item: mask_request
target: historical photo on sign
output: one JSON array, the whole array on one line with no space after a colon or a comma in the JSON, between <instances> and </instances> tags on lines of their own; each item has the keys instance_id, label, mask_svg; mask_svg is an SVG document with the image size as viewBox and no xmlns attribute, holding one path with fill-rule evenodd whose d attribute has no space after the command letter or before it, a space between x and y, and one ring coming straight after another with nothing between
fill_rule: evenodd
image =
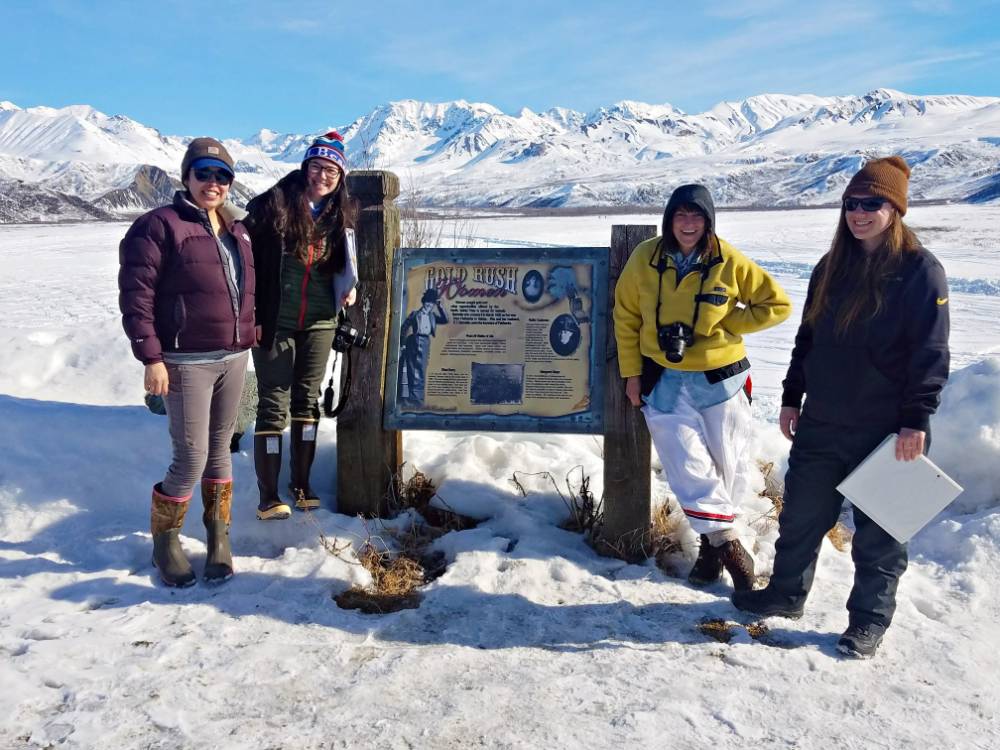
<instances>
[{"instance_id":1,"label":"historical photo on sign","mask_svg":"<svg viewBox=\"0 0 1000 750\"><path fill-rule=\"evenodd\" d=\"M393 360L395 375L390 398L392 418L426 427L433 415L450 418L477 417L548 420L573 419L590 424L596 376L595 297L600 269L606 270L606 249L557 252L513 251L415 251L396 266L399 326L392 339L398 350ZM601 309L602 334L607 311Z\"/></svg>"}]
</instances>

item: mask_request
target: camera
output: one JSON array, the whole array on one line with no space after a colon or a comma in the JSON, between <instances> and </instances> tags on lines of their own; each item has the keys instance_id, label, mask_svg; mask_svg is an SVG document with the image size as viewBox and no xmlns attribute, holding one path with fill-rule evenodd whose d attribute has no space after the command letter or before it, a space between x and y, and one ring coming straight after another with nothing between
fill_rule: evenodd
<instances>
[{"instance_id":1,"label":"camera","mask_svg":"<svg viewBox=\"0 0 1000 750\"><path fill-rule=\"evenodd\" d=\"M340 320L335 331L335 335L332 345L333 350L339 352L347 352L353 347L366 348L370 341L370 336L360 331L353 327L349 319L344 318Z\"/></svg>"},{"instance_id":2,"label":"camera","mask_svg":"<svg viewBox=\"0 0 1000 750\"><path fill-rule=\"evenodd\" d=\"M679 321L657 327L657 334L658 344L669 362L677 363L683 360L685 348L692 345L694 341L694 332L691 326Z\"/></svg>"}]
</instances>

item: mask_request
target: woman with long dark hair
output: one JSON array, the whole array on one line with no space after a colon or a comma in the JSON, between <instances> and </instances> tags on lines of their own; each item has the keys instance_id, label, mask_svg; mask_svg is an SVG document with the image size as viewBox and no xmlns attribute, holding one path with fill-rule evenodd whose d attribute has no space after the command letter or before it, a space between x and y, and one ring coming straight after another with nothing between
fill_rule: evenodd
<instances>
[{"instance_id":1,"label":"woman with long dark hair","mask_svg":"<svg viewBox=\"0 0 1000 750\"><path fill-rule=\"evenodd\" d=\"M283 451L283 433L291 414L290 455L291 482L289 487L295 507L300 510L318 509L321 501L310 485L310 472L314 458L320 412L318 398L336 328L338 310L353 303L357 292L352 288L335 298L334 277L346 271L349 255L354 252L355 205L346 186L347 165L342 137L336 132L330 132L313 140L299 167L248 204L248 221L259 283L257 298L257 320L261 333L258 347L252 350L259 396L254 442L254 457L260 497L256 516L262 520L289 518L291 510L279 497L278 483Z\"/></svg>"},{"instance_id":2,"label":"woman with long dark hair","mask_svg":"<svg viewBox=\"0 0 1000 750\"><path fill-rule=\"evenodd\" d=\"M180 166L184 190L177 191L171 204L145 214L133 224L120 245L119 296L124 328L132 343L133 354L145 365L144 383L147 393L164 398L174 456L163 480L153 487L151 522L154 564L165 585L183 587L194 584L195 576L178 539L195 485L201 484L208 552L204 572L205 581L222 581L234 575L229 539L232 469L229 449L248 360L246 351L254 342L254 301L255 279L249 236L240 220L244 213L226 202L234 176L234 162L223 145L213 138L196 138L189 144Z\"/></svg>"},{"instance_id":3,"label":"woman with long dark hair","mask_svg":"<svg viewBox=\"0 0 1000 750\"><path fill-rule=\"evenodd\" d=\"M624 268L615 288L614 321L620 371L630 403L641 408L667 480L694 531L700 535L700 550L688 580L699 586L717 581L725 568L737 590L752 588L755 562L736 534L735 521L742 495L747 491L748 450L752 433L750 367L742 337L778 324L790 315L791 305L783 290L764 270L717 235L714 204L708 190L702 185L683 185L672 192L664 212L661 235L637 245Z\"/></svg>"},{"instance_id":4,"label":"woman with long dark hair","mask_svg":"<svg viewBox=\"0 0 1000 750\"><path fill-rule=\"evenodd\" d=\"M942 266L904 223L910 168L900 156L869 161L851 180L845 191L837 229L831 248L814 269L784 386L780 423L782 433L792 441L772 577L766 589L733 594L734 606L762 616L800 617L812 583L822 538L838 519L844 499L835 488L889 433L898 433L895 450L897 460L912 461L930 447L929 417L936 411L949 368L949 323L947 282ZM837 643L839 651L863 659L874 655L893 617L898 580L907 567L907 549L857 508L852 509L856 532L851 546L856 578L847 606L850 624Z\"/></svg>"}]
</instances>

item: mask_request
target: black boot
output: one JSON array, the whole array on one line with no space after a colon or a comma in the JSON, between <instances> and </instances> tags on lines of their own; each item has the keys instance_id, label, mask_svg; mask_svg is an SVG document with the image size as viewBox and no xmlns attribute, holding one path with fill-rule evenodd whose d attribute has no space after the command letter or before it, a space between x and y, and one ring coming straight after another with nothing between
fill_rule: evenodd
<instances>
[{"instance_id":1,"label":"black boot","mask_svg":"<svg viewBox=\"0 0 1000 750\"><path fill-rule=\"evenodd\" d=\"M718 548L721 561L724 568L729 573L736 591L747 591L752 590L755 579L754 562L750 555L737 538L726 542Z\"/></svg>"},{"instance_id":2,"label":"black boot","mask_svg":"<svg viewBox=\"0 0 1000 750\"><path fill-rule=\"evenodd\" d=\"M219 582L227 580L233 576L234 572L229 536L231 516L232 480L202 480L201 486L204 509L203 520L207 533L207 555L203 578L207 582Z\"/></svg>"},{"instance_id":3,"label":"black boot","mask_svg":"<svg viewBox=\"0 0 1000 750\"><path fill-rule=\"evenodd\" d=\"M320 505L320 499L310 487L309 477L315 454L318 423L297 420L293 420L291 426L290 462L291 474L291 481L289 485L295 504L296 509L301 511L318 509ZM304 436L305 431L310 431L312 439L307 441Z\"/></svg>"},{"instance_id":4,"label":"black boot","mask_svg":"<svg viewBox=\"0 0 1000 750\"><path fill-rule=\"evenodd\" d=\"M153 541L153 564L157 569L164 584L171 587L188 587L195 583L195 575L180 545L179 536L188 506L189 498L179 501L162 493L162 485L158 484L152 489L151 530Z\"/></svg>"},{"instance_id":5,"label":"black boot","mask_svg":"<svg viewBox=\"0 0 1000 750\"><path fill-rule=\"evenodd\" d=\"M881 643L886 629L880 625L872 623L866 624L856 624L852 623L840 638L837 644L837 651L847 656L858 659L869 659L873 657Z\"/></svg>"},{"instance_id":6,"label":"black boot","mask_svg":"<svg viewBox=\"0 0 1000 750\"><path fill-rule=\"evenodd\" d=\"M722 574L723 566L720 549L711 545L706 535L702 534L700 538L700 545L698 557L688 576L689 583L700 586L708 585L718 581Z\"/></svg>"},{"instance_id":7,"label":"black boot","mask_svg":"<svg viewBox=\"0 0 1000 750\"><path fill-rule=\"evenodd\" d=\"M764 589L735 591L730 599L737 609L763 617L779 616L794 619L800 618L803 614L803 602L784 595L777 591L770 585Z\"/></svg>"},{"instance_id":8,"label":"black boot","mask_svg":"<svg viewBox=\"0 0 1000 750\"><path fill-rule=\"evenodd\" d=\"M290 518L291 509L281 501L278 491L278 479L280 471L282 454L282 434L254 434L254 454L255 468L260 497L256 515L259 520L277 520ZM268 441L272 446L273 452L268 452Z\"/></svg>"}]
</instances>

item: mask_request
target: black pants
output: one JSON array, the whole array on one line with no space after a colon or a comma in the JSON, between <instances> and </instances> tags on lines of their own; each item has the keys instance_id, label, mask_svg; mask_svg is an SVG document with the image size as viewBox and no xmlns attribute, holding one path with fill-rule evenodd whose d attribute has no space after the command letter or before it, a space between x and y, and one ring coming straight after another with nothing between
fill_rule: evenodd
<instances>
[{"instance_id":1,"label":"black pants","mask_svg":"<svg viewBox=\"0 0 1000 750\"><path fill-rule=\"evenodd\" d=\"M287 425L289 413L294 420L317 422L320 416L319 397L335 331L331 329L296 331L279 330L270 350L252 349L258 388L258 404L256 432L281 433Z\"/></svg>"},{"instance_id":2,"label":"black pants","mask_svg":"<svg viewBox=\"0 0 1000 750\"><path fill-rule=\"evenodd\" d=\"M835 488L894 428L890 427L848 427L821 422L803 415L800 420L790 453L773 570L770 586L796 604L804 601L812 585L818 556L823 538L838 520L844 498ZM852 624L871 624L887 628L895 611L895 596L899 579L907 567L907 546L898 542L860 510L852 508L856 530L852 545L852 557L855 567L854 583L847 605ZM925 449L930 441L928 434Z\"/></svg>"}]
</instances>

